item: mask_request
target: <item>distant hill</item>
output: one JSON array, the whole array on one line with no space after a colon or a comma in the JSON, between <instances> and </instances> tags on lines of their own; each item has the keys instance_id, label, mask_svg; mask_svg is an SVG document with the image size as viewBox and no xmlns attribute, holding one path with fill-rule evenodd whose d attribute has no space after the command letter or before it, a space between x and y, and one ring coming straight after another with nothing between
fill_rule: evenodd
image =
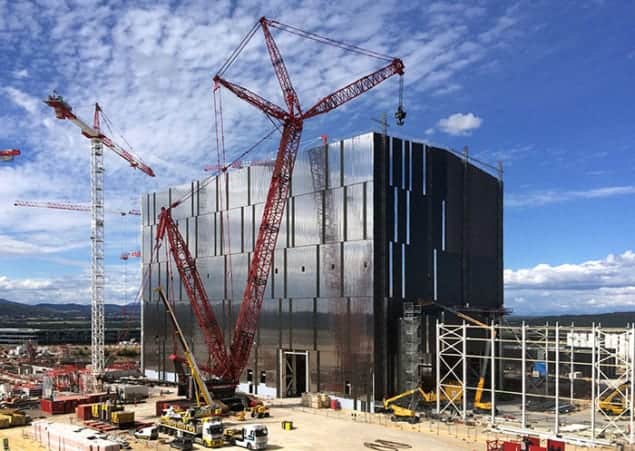
<instances>
[{"instance_id":1,"label":"distant hill","mask_svg":"<svg viewBox=\"0 0 635 451\"><path fill-rule=\"evenodd\" d=\"M19 318L49 316L90 316L91 309L90 305L71 303L44 303L32 305L15 302L4 299L0 299L0 317L12 317ZM139 304L129 304L125 305L109 304L104 305L106 316L116 316L125 314L127 316L139 314Z\"/></svg>"},{"instance_id":2,"label":"distant hill","mask_svg":"<svg viewBox=\"0 0 635 451\"><path fill-rule=\"evenodd\" d=\"M577 326L590 326L594 323L606 327L625 327L629 324L635 323L635 311L619 312L592 314L535 316L511 316L506 318L507 322L518 324L524 321L529 325L543 325L547 322L554 325L557 321L561 325L569 325L573 323Z\"/></svg>"}]
</instances>

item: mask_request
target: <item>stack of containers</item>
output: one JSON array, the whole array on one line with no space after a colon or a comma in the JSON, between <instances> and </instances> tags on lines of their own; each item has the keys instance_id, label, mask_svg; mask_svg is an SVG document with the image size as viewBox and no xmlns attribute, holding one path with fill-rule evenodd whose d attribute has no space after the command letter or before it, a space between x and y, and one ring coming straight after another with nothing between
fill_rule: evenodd
<instances>
[{"instance_id":1,"label":"stack of containers","mask_svg":"<svg viewBox=\"0 0 635 451\"><path fill-rule=\"evenodd\" d=\"M32 423L34 439L48 450L53 451L120 451L120 447L119 443L108 440L96 438L94 431L67 424L53 423L43 420Z\"/></svg>"}]
</instances>

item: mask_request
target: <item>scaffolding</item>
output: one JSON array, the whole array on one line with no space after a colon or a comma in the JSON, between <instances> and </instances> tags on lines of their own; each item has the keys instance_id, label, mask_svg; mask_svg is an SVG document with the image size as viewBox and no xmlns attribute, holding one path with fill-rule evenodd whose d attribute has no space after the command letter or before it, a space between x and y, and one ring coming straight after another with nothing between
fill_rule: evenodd
<instances>
[{"instance_id":1,"label":"scaffolding","mask_svg":"<svg viewBox=\"0 0 635 451\"><path fill-rule=\"evenodd\" d=\"M544 439L556 439L579 445L603 446L619 444L635 444L634 398L633 381L635 374L635 325L624 328L606 328L599 325L583 326L552 324L539 325L490 323L494 333L484 335L482 327L466 323L450 324L436 321L436 344L437 400L458 383L464 388L461 402L437 403L437 414L457 415L464 419L473 413L471 403L477 388L476 366L485 362L488 373L483 393L490 398L491 410L480 418L493 430L504 433L539 436Z\"/></svg>"}]
</instances>

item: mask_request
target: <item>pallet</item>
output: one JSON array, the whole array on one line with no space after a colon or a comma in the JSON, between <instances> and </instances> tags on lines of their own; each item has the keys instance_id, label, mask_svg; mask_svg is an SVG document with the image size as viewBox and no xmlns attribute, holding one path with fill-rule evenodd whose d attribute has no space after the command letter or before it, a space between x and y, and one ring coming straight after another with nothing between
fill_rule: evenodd
<instances>
[{"instance_id":1,"label":"pallet","mask_svg":"<svg viewBox=\"0 0 635 451\"><path fill-rule=\"evenodd\" d=\"M118 429L119 428L109 423L108 423L101 421L91 420L89 421L85 421L84 424L85 426L95 430L99 432L110 432Z\"/></svg>"}]
</instances>

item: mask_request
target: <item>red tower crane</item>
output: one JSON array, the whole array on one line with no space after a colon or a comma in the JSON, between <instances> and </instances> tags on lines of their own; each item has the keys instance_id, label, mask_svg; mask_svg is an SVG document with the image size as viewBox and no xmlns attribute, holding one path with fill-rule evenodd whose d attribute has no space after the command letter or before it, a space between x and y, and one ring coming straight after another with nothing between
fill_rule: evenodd
<instances>
[{"instance_id":1,"label":"red tower crane","mask_svg":"<svg viewBox=\"0 0 635 451\"><path fill-rule=\"evenodd\" d=\"M83 211L87 212L91 211L91 206L84 204L78 204L63 202L34 201L16 200L13 206L55 209L73 211ZM124 211L105 209L106 212L117 214L124 216L128 215L133 216L140 216L141 212L138 210L132 209Z\"/></svg>"},{"instance_id":2,"label":"red tower crane","mask_svg":"<svg viewBox=\"0 0 635 451\"><path fill-rule=\"evenodd\" d=\"M3 149L5 150L0 150L0 161L9 161L13 160L15 156L19 156L21 154L20 150L16 149Z\"/></svg>"},{"instance_id":3,"label":"red tower crane","mask_svg":"<svg viewBox=\"0 0 635 451\"><path fill-rule=\"evenodd\" d=\"M404 75L404 65L401 60L349 45L272 20L263 17L252 29L214 78L214 92L222 86L263 112L273 120L282 123L282 134L274 165L273 172L253 253L240 309L234 330L229 356L227 355L221 329L208 303L208 299L193 259L171 216L171 210L182 201L175 202L167 208L162 208L156 238L158 244L167 233L170 249L210 352L215 362L214 375L237 383L249 357L253 343L282 218L290 187L291 178L305 120L333 110L366 92L395 74ZM383 60L387 63L384 67L349 84L322 98L314 105L303 111L300 101L293 86L281 54L270 32L270 26L313 40ZM251 91L223 78L224 73L255 33L258 27L262 29L267 49L287 107L281 107ZM405 114L401 105L401 92L397 119L403 121ZM232 166L228 164L217 168L224 169Z\"/></svg>"}]
</instances>

